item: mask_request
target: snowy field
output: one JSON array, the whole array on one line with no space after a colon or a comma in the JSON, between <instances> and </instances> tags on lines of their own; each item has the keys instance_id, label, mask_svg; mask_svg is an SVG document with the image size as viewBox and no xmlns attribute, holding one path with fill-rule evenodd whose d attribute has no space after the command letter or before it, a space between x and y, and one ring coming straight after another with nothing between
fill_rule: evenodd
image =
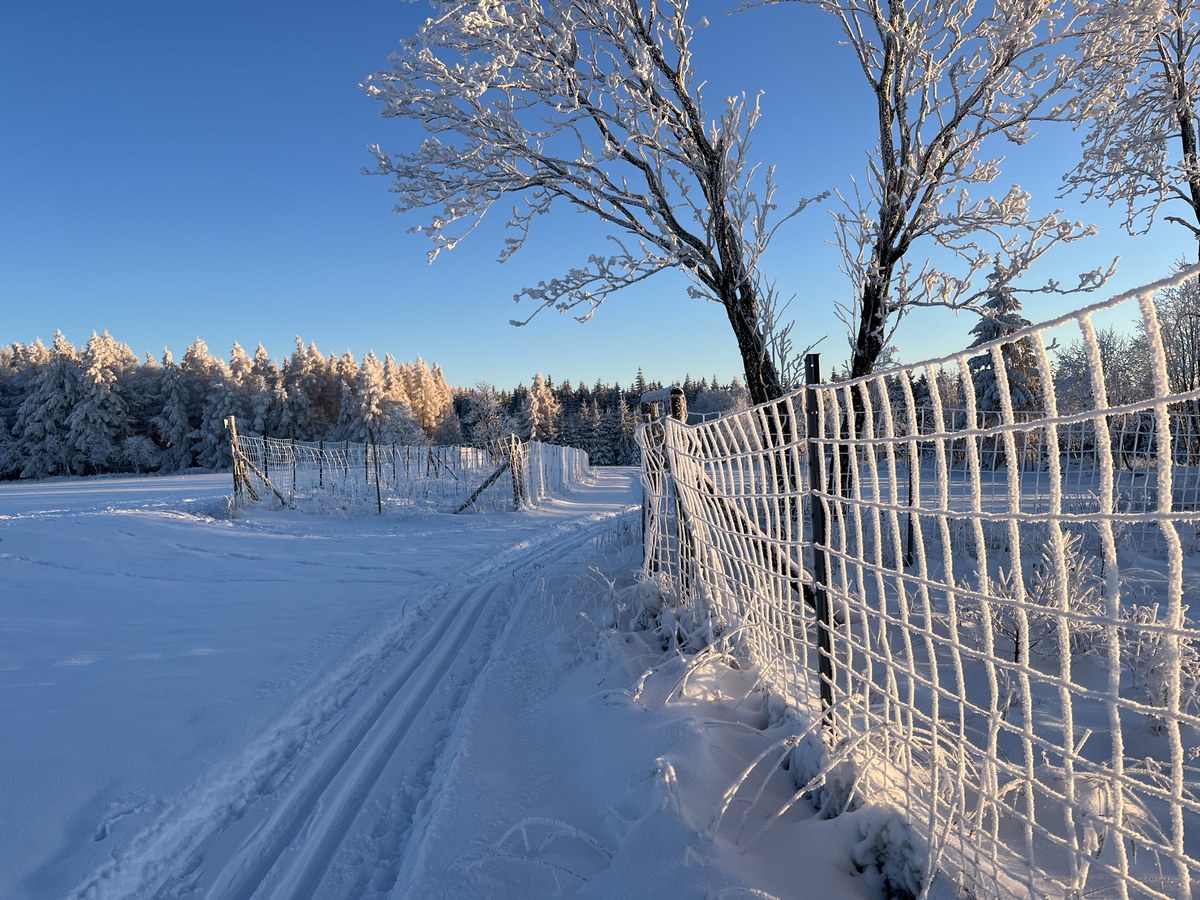
<instances>
[{"instance_id":1,"label":"snowy field","mask_svg":"<svg viewBox=\"0 0 1200 900\"><path fill-rule=\"evenodd\" d=\"M854 817L820 823L796 807L749 849L734 847L736 834L705 835L724 791L752 758L779 736L751 673L701 666L681 687L682 665L635 636L609 631L614 597L631 590L638 556L636 471L602 468L573 496L521 514L318 516L285 511L227 514L228 475L54 481L0 485L0 716L7 734L0 746L0 898L247 897L778 897L871 895L848 865ZM787 802L792 787L783 771L763 788L763 815Z\"/></svg>"}]
</instances>

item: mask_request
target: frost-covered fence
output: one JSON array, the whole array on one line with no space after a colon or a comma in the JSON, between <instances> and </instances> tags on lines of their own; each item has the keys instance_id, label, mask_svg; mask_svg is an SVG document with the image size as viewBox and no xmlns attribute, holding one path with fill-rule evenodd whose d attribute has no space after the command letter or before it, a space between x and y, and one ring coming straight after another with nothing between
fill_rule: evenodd
<instances>
[{"instance_id":1,"label":"frost-covered fence","mask_svg":"<svg viewBox=\"0 0 1200 900\"><path fill-rule=\"evenodd\" d=\"M236 428L231 430L233 444L235 501L241 505L266 502L314 510L372 508L380 512L385 507L443 511L516 509L549 497L563 496L588 475L588 455L580 449L510 439L484 447L382 444L366 444L338 441L305 442L237 434Z\"/></svg>"},{"instance_id":2,"label":"frost-covered fence","mask_svg":"<svg viewBox=\"0 0 1200 900\"><path fill-rule=\"evenodd\" d=\"M811 724L788 743L797 783L832 811L877 804L879 827L859 847L898 889L917 893L940 884L965 896L1191 897L1200 884L1200 628L1188 611L1200 609L1200 505L1197 501L1193 410L1200 393L1171 394L1151 290L1196 275L1191 272L950 357L850 382L816 385L774 403L692 427L663 419L639 430L647 495L645 572L664 589L663 636L689 646L726 646L756 666L766 683L805 713ZM1144 322L1155 391L1138 402L1110 406L1093 316L1104 310ZM1052 375L1051 342L1079 337L1087 351L1089 402L1060 409ZM979 411L973 377L959 378L961 416L951 416L939 372L970 372L969 359L981 355L991 363L1000 409ZM1017 344L1029 354L1034 413L1014 409L1007 360Z\"/></svg>"}]
</instances>

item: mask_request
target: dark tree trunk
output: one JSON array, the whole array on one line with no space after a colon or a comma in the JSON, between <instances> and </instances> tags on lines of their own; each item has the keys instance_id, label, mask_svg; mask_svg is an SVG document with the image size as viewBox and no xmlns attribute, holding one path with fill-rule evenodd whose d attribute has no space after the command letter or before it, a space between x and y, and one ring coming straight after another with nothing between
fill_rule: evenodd
<instances>
[{"instance_id":1,"label":"dark tree trunk","mask_svg":"<svg viewBox=\"0 0 1200 900\"><path fill-rule=\"evenodd\" d=\"M745 288L733 296L722 298L738 347L742 360L746 383L752 403L756 405L778 399L784 394L784 388L774 362L767 351L765 340L759 328L755 295L751 289Z\"/></svg>"}]
</instances>

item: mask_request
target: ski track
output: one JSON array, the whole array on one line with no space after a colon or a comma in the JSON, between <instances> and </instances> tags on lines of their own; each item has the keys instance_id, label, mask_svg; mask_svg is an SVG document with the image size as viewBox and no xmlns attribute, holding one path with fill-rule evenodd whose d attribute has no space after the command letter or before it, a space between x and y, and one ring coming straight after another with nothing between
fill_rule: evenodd
<instances>
[{"instance_id":1,"label":"ski track","mask_svg":"<svg viewBox=\"0 0 1200 900\"><path fill-rule=\"evenodd\" d=\"M446 679L461 666L469 666L467 691L447 710L434 741L440 745L452 736L457 717L470 698L472 678L486 666L496 642L477 660L463 659L486 610L510 609L524 598L523 573L538 570L549 560L596 537L627 511L618 511L551 528L542 540L522 541L432 591L423 603L413 603L377 638L294 707L294 712L253 744L239 758L170 804L107 863L87 877L69 896L75 900L170 897L202 890L207 898L245 900L258 894L290 898L311 898L391 759ZM207 847L256 803L275 800L270 813L213 872L205 868ZM396 652L404 654L398 668L344 719L338 719ZM454 596L426 633L411 641L421 618L439 600ZM411 827L396 851L410 860L419 830ZM423 773L423 796L439 782L432 771ZM439 753L422 766L437 771L447 754ZM296 774L305 755L313 758Z\"/></svg>"}]
</instances>

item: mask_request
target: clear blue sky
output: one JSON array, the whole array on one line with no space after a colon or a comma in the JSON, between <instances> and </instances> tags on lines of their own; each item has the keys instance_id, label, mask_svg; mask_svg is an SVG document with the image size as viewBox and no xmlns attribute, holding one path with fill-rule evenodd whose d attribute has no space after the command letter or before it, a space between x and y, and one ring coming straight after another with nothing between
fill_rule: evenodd
<instances>
[{"instance_id":1,"label":"clear blue sky","mask_svg":"<svg viewBox=\"0 0 1200 900\"><path fill-rule=\"evenodd\" d=\"M506 389L542 370L561 379L629 383L639 365L651 379L738 375L740 366L722 309L686 297L683 279L665 275L608 303L587 325L547 312L521 330L507 324L530 310L511 301L519 288L562 272L601 247L596 232L567 210L546 221L525 250L506 265L494 262L503 233L497 220L430 266L426 239L406 232L418 219L395 216L386 180L361 174L371 142L399 152L420 138L413 127L383 118L357 87L429 13L425 3L199 0L83 2L4 1L0 10L0 343L49 340L56 328L81 345L93 330L108 330L139 353L181 352L197 335L226 358L235 339L251 350L260 341L276 359L289 353L297 333L326 352L376 352L440 362L453 385L488 380ZM714 22L696 47L710 108L733 91L766 90L756 154L778 168L781 200L849 186L861 172L871 140L866 88L827 17L798 3L725 18L732 3L695 2ZM999 194L1014 180L1033 192L1037 210L1059 207L1102 226L1103 237L1054 256L1050 271L1067 279L1118 254L1124 258L1113 291L1165 274L1174 259L1193 248L1177 227L1158 225L1153 239L1124 239L1106 207L1053 199L1059 177L1073 162L1078 137L1060 128L1042 136L1003 174ZM830 313L831 298L845 294L827 209L816 207L780 234L769 266L808 339L829 334L821 349L830 363L845 358L844 329ZM965 346L973 318L918 311L899 335L901 354L909 362ZM1025 313L1035 321L1064 311L1066 301L1047 298L1029 302Z\"/></svg>"}]
</instances>

